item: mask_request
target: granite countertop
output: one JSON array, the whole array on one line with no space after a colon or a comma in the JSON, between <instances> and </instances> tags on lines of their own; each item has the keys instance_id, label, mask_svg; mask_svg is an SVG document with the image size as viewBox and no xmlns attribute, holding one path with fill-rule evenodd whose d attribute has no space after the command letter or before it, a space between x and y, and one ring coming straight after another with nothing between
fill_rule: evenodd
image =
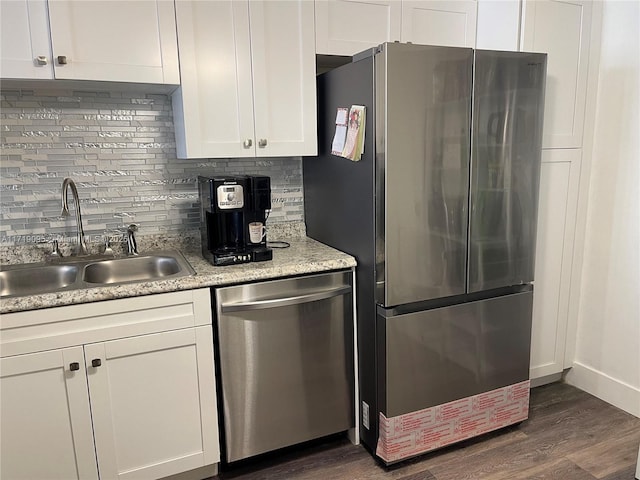
<instances>
[{"instance_id":1,"label":"granite countertop","mask_svg":"<svg viewBox=\"0 0 640 480\"><path fill-rule=\"evenodd\" d=\"M286 238L290 244L290 248L273 248L273 260L221 267L214 267L204 259L199 251L191 249L180 249L195 271L196 275L167 280L133 283L114 286L99 287L19 297L0 299L0 313L5 313L92 302L207 287L227 285L335 270L354 267L357 263L353 257L307 237ZM152 253L145 251L141 253Z\"/></svg>"}]
</instances>

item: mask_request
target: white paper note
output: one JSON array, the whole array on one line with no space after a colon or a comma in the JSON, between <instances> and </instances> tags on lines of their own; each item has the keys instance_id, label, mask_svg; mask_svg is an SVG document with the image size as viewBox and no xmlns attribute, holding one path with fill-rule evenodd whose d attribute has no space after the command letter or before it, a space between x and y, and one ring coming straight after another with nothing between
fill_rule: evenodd
<instances>
[{"instance_id":1,"label":"white paper note","mask_svg":"<svg viewBox=\"0 0 640 480\"><path fill-rule=\"evenodd\" d=\"M336 129L332 144L332 154L337 155L341 155L344 148L347 130L347 125L336 125Z\"/></svg>"}]
</instances>

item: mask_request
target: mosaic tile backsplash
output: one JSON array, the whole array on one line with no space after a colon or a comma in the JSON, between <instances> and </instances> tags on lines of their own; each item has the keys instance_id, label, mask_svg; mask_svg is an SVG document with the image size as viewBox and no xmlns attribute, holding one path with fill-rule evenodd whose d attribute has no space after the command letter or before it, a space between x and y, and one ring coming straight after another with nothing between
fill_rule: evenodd
<instances>
[{"instance_id":1,"label":"mosaic tile backsplash","mask_svg":"<svg viewBox=\"0 0 640 480\"><path fill-rule=\"evenodd\" d=\"M105 234L112 236L122 233L130 223L140 224L139 235L182 232L199 228L199 204L196 177L201 174L257 174L270 176L272 183L272 211L267 224L303 221L302 167L300 158L217 159L184 160L176 158L171 101L169 95L109 92L89 92L33 90L4 91L0 95L1 104L0 115L2 154L0 160L0 244L11 245L48 241L52 238L75 238L75 218L61 216L61 186L65 176L74 179L78 188L85 232L89 241L100 241ZM70 209L74 207L69 191Z\"/></svg>"}]
</instances>

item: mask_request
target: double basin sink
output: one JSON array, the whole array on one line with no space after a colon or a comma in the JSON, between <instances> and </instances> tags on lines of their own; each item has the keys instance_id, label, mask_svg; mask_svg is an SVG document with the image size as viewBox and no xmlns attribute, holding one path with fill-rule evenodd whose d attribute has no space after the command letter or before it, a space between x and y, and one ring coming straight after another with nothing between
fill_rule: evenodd
<instances>
[{"instance_id":1,"label":"double basin sink","mask_svg":"<svg viewBox=\"0 0 640 480\"><path fill-rule=\"evenodd\" d=\"M0 272L0 297L9 297L40 294L94 287L116 285L138 282L172 279L195 274L194 270L181 253L175 250L135 256L117 258L75 257L59 259L52 263L27 264L4 266Z\"/></svg>"}]
</instances>

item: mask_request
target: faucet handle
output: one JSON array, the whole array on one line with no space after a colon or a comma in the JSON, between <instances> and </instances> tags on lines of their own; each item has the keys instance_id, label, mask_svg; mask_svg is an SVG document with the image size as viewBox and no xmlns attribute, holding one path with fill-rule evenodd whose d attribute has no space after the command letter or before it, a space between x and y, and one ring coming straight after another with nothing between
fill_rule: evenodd
<instances>
[{"instance_id":1,"label":"faucet handle","mask_svg":"<svg viewBox=\"0 0 640 480\"><path fill-rule=\"evenodd\" d=\"M105 233L103 237L104 241L104 249L103 254L108 255L113 255L115 256L113 249L111 248L111 244L109 235Z\"/></svg>"},{"instance_id":2,"label":"faucet handle","mask_svg":"<svg viewBox=\"0 0 640 480\"><path fill-rule=\"evenodd\" d=\"M56 240L52 240L52 252L50 253L50 257L58 258L62 258L63 256L60 250L59 249L58 241Z\"/></svg>"}]
</instances>

